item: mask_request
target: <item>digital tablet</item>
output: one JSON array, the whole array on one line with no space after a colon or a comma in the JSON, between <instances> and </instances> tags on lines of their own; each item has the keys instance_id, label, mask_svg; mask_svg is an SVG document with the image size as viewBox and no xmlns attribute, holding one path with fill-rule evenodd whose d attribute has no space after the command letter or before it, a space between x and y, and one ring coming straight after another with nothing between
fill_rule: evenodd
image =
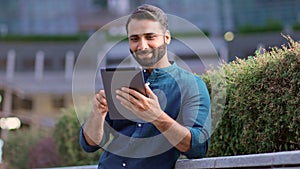
<instances>
[{"instance_id":1,"label":"digital tablet","mask_svg":"<svg viewBox=\"0 0 300 169\"><path fill-rule=\"evenodd\" d=\"M146 92L144 79L143 75L142 68L138 67L124 67L118 68L120 67L116 68L102 68L100 69L105 93L107 101L109 111L109 115L111 119L121 120L122 119L127 119L135 121L140 121L138 117L136 116L130 111L123 106L121 104L116 98L116 90L121 88L122 87L128 87L137 91L141 93L146 96Z\"/></svg>"}]
</instances>

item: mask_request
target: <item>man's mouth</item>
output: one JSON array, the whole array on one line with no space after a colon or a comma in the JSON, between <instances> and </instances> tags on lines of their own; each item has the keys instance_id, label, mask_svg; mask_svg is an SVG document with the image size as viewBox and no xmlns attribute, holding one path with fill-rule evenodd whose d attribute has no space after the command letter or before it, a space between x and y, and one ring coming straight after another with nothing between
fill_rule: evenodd
<instances>
[{"instance_id":1,"label":"man's mouth","mask_svg":"<svg viewBox=\"0 0 300 169\"><path fill-rule=\"evenodd\" d=\"M142 59L143 58L149 58L149 55L151 58L150 54L151 56L151 51L137 51L136 54L136 56Z\"/></svg>"}]
</instances>

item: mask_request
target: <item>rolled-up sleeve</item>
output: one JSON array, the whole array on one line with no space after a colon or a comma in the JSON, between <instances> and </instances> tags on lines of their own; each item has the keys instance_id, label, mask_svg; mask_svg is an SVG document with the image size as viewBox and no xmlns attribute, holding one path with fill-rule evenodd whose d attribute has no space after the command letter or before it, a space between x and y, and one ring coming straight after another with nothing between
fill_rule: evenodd
<instances>
[{"instance_id":1,"label":"rolled-up sleeve","mask_svg":"<svg viewBox=\"0 0 300 169\"><path fill-rule=\"evenodd\" d=\"M190 130L192 137L191 144L191 148L189 151L182 153L187 156L186 157L191 159L194 158L202 158L206 155L208 148L210 139L209 138L202 129L196 128L190 128Z\"/></svg>"},{"instance_id":2,"label":"rolled-up sleeve","mask_svg":"<svg viewBox=\"0 0 300 169\"><path fill-rule=\"evenodd\" d=\"M83 132L83 127L81 127L80 130L80 134L79 138L80 137L79 139L80 145L84 151L89 152L94 152L98 150L99 148L100 150L100 146L96 145L98 146L92 146L87 143Z\"/></svg>"},{"instance_id":3,"label":"rolled-up sleeve","mask_svg":"<svg viewBox=\"0 0 300 169\"><path fill-rule=\"evenodd\" d=\"M183 121L184 125L189 129L192 137L191 144L191 148L189 151L182 153L189 158L201 158L205 156L207 152L210 140L211 121L211 117L210 98L206 85L202 79L196 77L196 82L192 84L198 84L193 86L188 89L193 89L188 91L184 102L182 111Z\"/></svg>"}]
</instances>

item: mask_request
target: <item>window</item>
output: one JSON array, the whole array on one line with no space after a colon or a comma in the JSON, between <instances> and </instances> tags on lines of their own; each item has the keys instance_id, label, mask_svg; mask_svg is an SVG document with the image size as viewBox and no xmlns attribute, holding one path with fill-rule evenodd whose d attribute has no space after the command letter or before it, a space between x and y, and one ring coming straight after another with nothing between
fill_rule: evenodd
<instances>
[{"instance_id":1,"label":"window","mask_svg":"<svg viewBox=\"0 0 300 169\"><path fill-rule=\"evenodd\" d=\"M33 106L33 102L31 98L21 98L15 94L13 94L13 98L11 99L13 99L12 104L12 110L21 110L19 109L28 110L32 110Z\"/></svg>"},{"instance_id":2,"label":"window","mask_svg":"<svg viewBox=\"0 0 300 169\"><path fill-rule=\"evenodd\" d=\"M24 56L23 63L22 61L20 68L21 66L20 71L34 71L35 65L35 59L31 57L28 57Z\"/></svg>"},{"instance_id":3,"label":"window","mask_svg":"<svg viewBox=\"0 0 300 169\"><path fill-rule=\"evenodd\" d=\"M65 100L63 96L56 96L52 98L52 106L55 108L63 108L65 105Z\"/></svg>"},{"instance_id":4,"label":"window","mask_svg":"<svg viewBox=\"0 0 300 169\"><path fill-rule=\"evenodd\" d=\"M33 102L32 99L26 98L22 99L21 100L21 108L27 110L32 110L33 106Z\"/></svg>"},{"instance_id":5,"label":"window","mask_svg":"<svg viewBox=\"0 0 300 169\"><path fill-rule=\"evenodd\" d=\"M1 57L0 55L0 71L5 71L6 69L6 64L7 60L6 57Z\"/></svg>"},{"instance_id":6,"label":"window","mask_svg":"<svg viewBox=\"0 0 300 169\"><path fill-rule=\"evenodd\" d=\"M94 0L94 4L98 5L101 9L106 9L108 5L108 4L107 0Z\"/></svg>"},{"instance_id":7,"label":"window","mask_svg":"<svg viewBox=\"0 0 300 169\"><path fill-rule=\"evenodd\" d=\"M49 71L53 70L53 60L51 58L45 57L44 64L44 69L45 71Z\"/></svg>"}]
</instances>

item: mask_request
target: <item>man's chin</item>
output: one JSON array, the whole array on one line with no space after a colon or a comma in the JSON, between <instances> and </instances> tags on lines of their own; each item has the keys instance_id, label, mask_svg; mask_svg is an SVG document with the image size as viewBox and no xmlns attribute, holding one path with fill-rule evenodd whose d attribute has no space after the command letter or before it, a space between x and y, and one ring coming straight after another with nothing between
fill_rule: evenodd
<instances>
[{"instance_id":1,"label":"man's chin","mask_svg":"<svg viewBox=\"0 0 300 169\"><path fill-rule=\"evenodd\" d=\"M154 67L155 64L151 63L151 64L147 62L138 62L139 64L140 65L144 68L150 68Z\"/></svg>"}]
</instances>

